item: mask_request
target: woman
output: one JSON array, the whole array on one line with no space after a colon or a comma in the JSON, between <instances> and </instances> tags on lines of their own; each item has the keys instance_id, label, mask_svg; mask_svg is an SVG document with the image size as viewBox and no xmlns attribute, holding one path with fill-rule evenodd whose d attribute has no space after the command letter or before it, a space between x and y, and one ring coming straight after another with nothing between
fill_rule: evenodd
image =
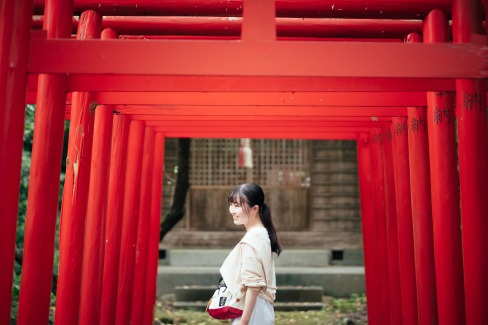
<instances>
[{"instance_id":1,"label":"woman","mask_svg":"<svg viewBox=\"0 0 488 325\"><path fill-rule=\"evenodd\" d=\"M263 190L258 184L248 183L236 187L229 195L228 199L230 212L236 225L244 225L246 229L246 234L225 260L220 271L228 290L244 300L244 309L241 317L234 319L231 325L263 325L274 324L274 312L273 305L276 293L276 280L274 264L274 260L281 252L282 248L278 241L276 232L273 225L269 208L264 201L265 197Z\"/></svg>"}]
</instances>

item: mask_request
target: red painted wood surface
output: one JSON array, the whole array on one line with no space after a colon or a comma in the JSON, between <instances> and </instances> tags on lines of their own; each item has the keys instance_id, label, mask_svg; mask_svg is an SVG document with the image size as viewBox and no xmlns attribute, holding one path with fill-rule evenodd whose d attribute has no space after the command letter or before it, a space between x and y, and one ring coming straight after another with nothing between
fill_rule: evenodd
<instances>
[{"instance_id":1,"label":"red painted wood surface","mask_svg":"<svg viewBox=\"0 0 488 325\"><path fill-rule=\"evenodd\" d=\"M415 255L415 267L418 291L419 309L421 313L419 319L424 322L427 317L435 320L436 316L428 313L432 313L432 309L426 311L426 308L435 308L431 290L435 290L436 287L433 281L434 264L433 255L434 254L431 203L431 193L429 163L429 156L428 135L426 109L422 108L409 108L408 124L409 136L410 176L412 196L412 214ZM446 272L440 271L437 275L437 290L438 296L443 292L438 290L448 290L439 275ZM450 297L439 297L445 301Z\"/></svg>"},{"instance_id":2,"label":"red painted wood surface","mask_svg":"<svg viewBox=\"0 0 488 325\"><path fill-rule=\"evenodd\" d=\"M408 126L406 117L396 117L392 119L391 130L392 134L393 158L397 212L397 221L398 243L399 249L398 254L400 273L400 293L402 304L402 319L404 324L415 324L417 317L417 297L415 293L419 294L421 288L416 285L415 272L414 245L412 218L411 201L410 173L409 164Z\"/></svg>"},{"instance_id":3,"label":"red painted wood surface","mask_svg":"<svg viewBox=\"0 0 488 325\"><path fill-rule=\"evenodd\" d=\"M418 321L420 325L438 324L434 253L434 244L432 224L432 209L430 185L429 152L429 144L427 132L427 109L424 107L408 107L408 145L410 172L410 187L412 206L412 214L413 234L415 257L415 272L417 287L417 293Z\"/></svg>"},{"instance_id":4,"label":"red painted wood surface","mask_svg":"<svg viewBox=\"0 0 488 325\"><path fill-rule=\"evenodd\" d=\"M276 40L275 7L275 0L269 0L256 1L250 0L243 0L242 16L243 16L241 35L242 40L251 41L261 40L268 41Z\"/></svg>"},{"instance_id":5,"label":"red painted wood surface","mask_svg":"<svg viewBox=\"0 0 488 325\"><path fill-rule=\"evenodd\" d=\"M437 93L429 92L427 96L428 105L427 110L427 123L429 139L429 149L432 201L432 212L434 235L434 252L436 273L437 295L437 304L440 324L465 324L462 251L461 253L461 221L459 211L459 201L456 159L456 148L454 111L452 94L446 93ZM441 11L433 11L425 21L424 42L444 42L448 40L447 26L448 22L447 18Z\"/></svg>"},{"instance_id":6,"label":"red painted wood surface","mask_svg":"<svg viewBox=\"0 0 488 325\"><path fill-rule=\"evenodd\" d=\"M238 121L240 123L244 123L244 121L255 121L259 124L264 122L271 123L291 123L291 125L298 125L302 123L309 122L316 125L331 126L338 122L340 124L345 123L346 127L350 123L352 125L362 126L376 123L381 125L391 121L392 117L350 116L306 116L280 115L270 116L240 115ZM159 123L179 125L187 122L191 124L196 123L200 123L200 125L214 125L218 123L221 125L230 121L236 122L236 115L218 116L219 117L200 115L190 116L186 115L160 116L156 115L132 114L130 116L132 120L145 120L147 125L155 125Z\"/></svg>"},{"instance_id":7,"label":"red painted wood surface","mask_svg":"<svg viewBox=\"0 0 488 325\"><path fill-rule=\"evenodd\" d=\"M152 324L154 317L154 310L157 288L157 273L159 258L160 227L163 180L165 137L163 133L159 132L155 134L154 153L154 158L152 174L151 204L150 219L150 227L147 268L146 285L144 303L144 313L143 324Z\"/></svg>"},{"instance_id":8,"label":"red painted wood surface","mask_svg":"<svg viewBox=\"0 0 488 325\"><path fill-rule=\"evenodd\" d=\"M92 152L93 128L93 109L94 101L93 94L86 92L74 92L72 98L72 103L68 149L66 163L65 185L63 191L63 198L61 212L59 250L59 268L64 271L59 273L56 304L56 324L72 324L78 321L79 316L84 239L90 177L90 167ZM100 37L101 29L101 16L92 10L83 13L80 19L80 27L77 35L78 39L83 40Z\"/></svg>"},{"instance_id":9,"label":"red painted wood surface","mask_svg":"<svg viewBox=\"0 0 488 325\"><path fill-rule=\"evenodd\" d=\"M271 134L276 133L285 133L287 132L291 135L295 133L306 133L351 132L367 132L370 128L366 126L360 127L357 126L353 127L342 126L330 127L320 127L309 126L295 127L291 128L286 126L284 127L270 125L268 126L256 126L248 125L246 130L239 130L232 126L219 127L217 131L214 127L192 127L190 126L164 127L157 126L155 130L162 132L169 132L167 133L175 132L186 133L184 132L193 133L212 133L216 131L223 133L227 133L230 136L242 136L246 134L252 134L255 132L267 132Z\"/></svg>"},{"instance_id":10,"label":"red painted wood surface","mask_svg":"<svg viewBox=\"0 0 488 325\"><path fill-rule=\"evenodd\" d=\"M464 274L467 324L486 320L485 313L488 299L484 293L488 290L488 279L485 272L488 272L488 263L486 246L488 248L488 222L487 218L488 204L488 129L486 119L486 108L487 104L486 97L481 95L484 91L484 87L479 83L473 80L457 80L456 109L458 132L458 148L462 227Z\"/></svg>"},{"instance_id":11,"label":"red painted wood surface","mask_svg":"<svg viewBox=\"0 0 488 325\"><path fill-rule=\"evenodd\" d=\"M188 117L197 116L213 116L214 118L222 116L256 116L256 118L265 117L293 116L298 117L346 117L367 116L373 118L380 117L407 116L406 107L334 107L294 106L290 107L282 106L245 106L245 112L242 106L178 106L176 109L174 106L138 105L114 105L117 112L124 114L146 114L157 115L170 118L175 115Z\"/></svg>"},{"instance_id":12,"label":"red painted wood surface","mask_svg":"<svg viewBox=\"0 0 488 325\"><path fill-rule=\"evenodd\" d=\"M138 226L136 254L134 276L134 286L132 294L132 302L131 320L130 324L139 325L143 325L146 293L146 285L148 269L148 255L150 234L151 214L151 205L152 193L154 154L155 136L154 127L145 127L141 182L140 193L140 202Z\"/></svg>"},{"instance_id":13,"label":"red painted wood surface","mask_svg":"<svg viewBox=\"0 0 488 325\"><path fill-rule=\"evenodd\" d=\"M129 136L127 148L128 155L126 164L125 188L123 206L124 204L123 214L121 240L121 246L119 270L119 276L117 296L116 315L116 320L115 324L125 324L129 323L132 306L132 293L134 281L134 273L135 259L140 202L139 189L141 185L142 161L144 138L144 122L140 121L131 121L129 129Z\"/></svg>"},{"instance_id":14,"label":"red painted wood surface","mask_svg":"<svg viewBox=\"0 0 488 325\"><path fill-rule=\"evenodd\" d=\"M426 106L425 92L301 92L178 92L115 92L99 92L96 96L97 103L102 104L150 105L207 106L278 106L282 107L289 106L322 106L345 107L349 106L356 107L378 107L387 106L392 107L409 106Z\"/></svg>"},{"instance_id":15,"label":"red painted wood surface","mask_svg":"<svg viewBox=\"0 0 488 325\"><path fill-rule=\"evenodd\" d=\"M460 186L462 229L463 257L465 293L466 319L467 324L486 323L486 312L488 304L488 299L485 294L488 289L488 278L486 274L488 270L488 257L487 253L488 241L488 199L488 143L487 104L484 84L480 83L475 80L456 80L456 110L458 133L459 178ZM477 7L482 4L478 1L462 1L454 0L453 5L453 39L454 43L463 43L473 41L472 33L482 33L481 17L481 10Z\"/></svg>"},{"instance_id":16,"label":"red painted wood surface","mask_svg":"<svg viewBox=\"0 0 488 325\"><path fill-rule=\"evenodd\" d=\"M267 120L238 120L233 120L225 122L230 126L223 126L223 120L184 120L180 121L176 120L146 120L146 126L156 126L162 128L174 129L181 128L222 129L232 128L236 129L240 128L249 127L266 129L267 128L271 131L275 128L290 128L291 131L294 128L303 129L310 128L310 130L316 129L325 131L330 130L335 130L355 128L380 127L389 125L388 121L372 121L372 119L359 121L352 120L348 121L338 120L325 121L321 120L306 120L302 121L298 120L285 120L281 121Z\"/></svg>"},{"instance_id":17,"label":"red painted wood surface","mask_svg":"<svg viewBox=\"0 0 488 325\"><path fill-rule=\"evenodd\" d=\"M390 292L389 288L390 280L390 276L388 266L389 262L388 255L387 226L385 196L385 175L384 136L381 128L374 128L371 133L371 159L373 200L375 231L376 253L376 260L377 264L375 269L377 273L378 279L377 287L379 300L379 324L387 324L391 321Z\"/></svg>"},{"instance_id":18,"label":"red painted wood surface","mask_svg":"<svg viewBox=\"0 0 488 325\"><path fill-rule=\"evenodd\" d=\"M455 91L455 81L451 79L421 78L356 78L298 77L291 78L271 77L229 77L217 76L213 77L205 76L153 76L131 75L92 75L83 73L68 76L68 90L91 91L117 91L121 92L130 91L233 91L323 91L408 91L412 92L419 91ZM30 74L28 85L29 89L28 98L35 92L37 85L37 74Z\"/></svg>"},{"instance_id":19,"label":"red painted wood surface","mask_svg":"<svg viewBox=\"0 0 488 325\"><path fill-rule=\"evenodd\" d=\"M293 139L316 140L356 140L358 132L354 131L326 132L328 131L316 132L290 133L289 131L271 133L266 131L267 132L242 133L234 133L215 131L210 133L198 132L179 131L167 132L163 129L156 129L157 132L166 132L165 135L169 138L178 138L189 137L193 138L226 139L235 139L242 138L244 134L247 138L260 139L264 138L271 139Z\"/></svg>"},{"instance_id":20,"label":"red painted wood surface","mask_svg":"<svg viewBox=\"0 0 488 325\"><path fill-rule=\"evenodd\" d=\"M24 233L24 250L19 302L17 324L22 324L48 323L54 256L54 245L58 200L64 125L64 113L66 98L65 90L66 78L62 75L40 75L39 79L35 120L36 130L34 134L28 195L28 200ZM70 33L72 5L72 1L58 1L54 0L46 2L46 16L45 27L48 38L63 37L68 37Z\"/></svg>"},{"instance_id":21,"label":"red painted wood surface","mask_svg":"<svg viewBox=\"0 0 488 325\"><path fill-rule=\"evenodd\" d=\"M15 3L11 1L3 1L0 10L0 145L0 178L2 182L0 189L0 205L2 209L2 216L0 220L0 228L2 232L0 239L0 259L2 263L0 270L0 323L7 325L10 321L10 313L12 297L12 286L18 210L20 175L20 167L22 159L23 136L25 109L25 94L27 83L27 55L30 38L30 26L32 7L32 1L24 0Z\"/></svg>"},{"instance_id":22,"label":"red painted wood surface","mask_svg":"<svg viewBox=\"0 0 488 325\"><path fill-rule=\"evenodd\" d=\"M393 155L392 140L392 134L391 125L389 124L382 128L382 133L384 141L384 152L385 168L384 172L385 182L385 196L386 218L386 229L387 245L388 263L389 285L390 309L390 324L403 324L402 316L402 312L401 289L400 281L399 250L397 213Z\"/></svg>"},{"instance_id":23,"label":"red painted wood surface","mask_svg":"<svg viewBox=\"0 0 488 325\"><path fill-rule=\"evenodd\" d=\"M276 35L278 39L289 38L310 38L314 37L320 40L330 38L343 39L347 37L366 38L375 38L379 41L384 40L399 41L412 32L422 33L422 20L362 19L348 19L340 20L332 18L278 18L274 20L276 24ZM207 38L240 39L243 17L165 16L104 16L102 22L102 27L114 29L124 39L130 35L151 38L198 36ZM42 28L43 16L33 16L33 29ZM73 30L76 31L79 20L73 19Z\"/></svg>"},{"instance_id":24,"label":"red painted wood surface","mask_svg":"<svg viewBox=\"0 0 488 325\"><path fill-rule=\"evenodd\" d=\"M64 76L41 75L39 83L39 97L37 102L35 122L36 128L34 139L37 144L33 146L32 155L25 229L24 234L24 254L22 272L21 289L22 293L19 299L17 324L32 324L41 320L48 322L54 257L54 241L58 203L59 181L59 174L61 167L61 162L64 124L65 80Z\"/></svg>"},{"instance_id":25,"label":"red painted wood surface","mask_svg":"<svg viewBox=\"0 0 488 325\"><path fill-rule=\"evenodd\" d=\"M443 122L440 122L436 108L454 114L453 103L440 98L440 93L428 94L432 101L427 110L427 120L429 132L429 148L432 196L432 212L434 235L434 251L436 271L437 293L437 305L439 312L439 322L446 324L464 324L464 294L461 243L461 222L459 212L459 198L457 186L456 157L454 119L448 120L447 115L442 115Z\"/></svg>"},{"instance_id":26,"label":"red painted wood surface","mask_svg":"<svg viewBox=\"0 0 488 325\"><path fill-rule=\"evenodd\" d=\"M436 271L437 293L437 304L439 312L439 322L446 324L464 324L464 295L462 257L461 248L461 222L459 212L459 203L458 184L456 166L456 157L453 101L446 100L446 94L438 93L428 93L430 103L427 110L427 122L429 133L429 146L431 181L432 197L432 212L434 235L434 250Z\"/></svg>"},{"instance_id":27,"label":"red painted wood surface","mask_svg":"<svg viewBox=\"0 0 488 325\"><path fill-rule=\"evenodd\" d=\"M357 139L358 171L362 226L362 235L364 255L365 273L365 282L367 298L368 323L372 325L380 325L380 306L379 293L377 289L380 281L378 271L378 257L376 251L375 216L373 202L373 175L371 161L371 139L369 133L360 133Z\"/></svg>"},{"instance_id":28,"label":"red painted wood surface","mask_svg":"<svg viewBox=\"0 0 488 325\"><path fill-rule=\"evenodd\" d=\"M239 40L241 35L242 17L223 17L161 16L104 16L102 20L102 28L111 28L119 34L121 39L136 39L140 38L153 39L177 38L186 39L212 39ZM411 32L422 32L422 20L416 20L355 19L341 20L329 18L275 18L277 39L307 39L316 38L320 40L335 38L336 40L347 39L344 35L351 37L358 37L370 40L374 39L378 41L386 40L391 41L399 41L407 34ZM32 30L42 29L44 16L35 15L32 19ZM73 30L75 34L78 26L78 20L73 18Z\"/></svg>"},{"instance_id":29,"label":"red painted wood surface","mask_svg":"<svg viewBox=\"0 0 488 325\"><path fill-rule=\"evenodd\" d=\"M335 18L356 17L362 17L366 16L381 18L404 18L417 19L425 17L432 10L438 8L447 13L451 11L450 2L446 0L402 0L390 1L378 0L365 2L359 1L337 0L332 5L321 0L292 1L288 0L276 0L276 16L299 17L331 17ZM180 15L184 14L195 16L242 16L243 0L167 0L163 1L157 0L145 0L136 2L129 0L75 0L75 10L79 12L89 9L96 9L105 15L142 15L148 12L159 15ZM36 13L42 13L44 0L34 0Z\"/></svg>"},{"instance_id":30,"label":"red painted wood surface","mask_svg":"<svg viewBox=\"0 0 488 325\"><path fill-rule=\"evenodd\" d=\"M41 37L33 37L31 43L29 69L29 73L63 73L173 75L245 76L342 77L413 77L448 78L485 78L488 74L486 63L487 55L480 44L430 44L432 45L376 42L322 42L286 41L209 41L161 40L149 42L145 40L92 40L88 41L72 40L47 40ZM406 61L416 62L415 66L405 66ZM368 62L351 66L350 62Z\"/></svg>"},{"instance_id":31,"label":"red painted wood surface","mask_svg":"<svg viewBox=\"0 0 488 325\"><path fill-rule=\"evenodd\" d=\"M86 225L83 255L83 261L80 310L80 324L99 324L101 311L103 268L104 255L106 220L111 149L111 138L113 115L111 106L100 105L95 108L93 145L91 161L91 166L87 213L86 216Z\"/></svg>"},{"instance_id":32,"label":"red painted wood surface","mask_svg":"<svg viewBox=\"0 0 488 325\"><path fill-rule=\"evenodd\" d=\"M218 134L227 134L223 137L236 138L245 136L256 137L267 133L270 136L275 137L282 136L286 138L298 138L312 134L322 135L326 136L331 134L367 132L371 126L379 127L387 123L379 121L351 121L347 122L335 121L283 121L279 122L275 121L232 121L222 127L222 121L214 121L188 120L186 121L147 121L146 125L153 126L160 132L164 132L168 134L176 133L183 134L187 133L197 137L214 137Z\"/></svg>"},{"instance_id":33,"label":"red painted wood surface","mask_svg":"<svg viewBox=\"0 0 488 325\"><path fill-rule=\"evenodd\" d=\"M118 281L119 277L119 268L123 211L123 205L120 199L125 191L125 182L127 151L130 117L125 115L113 115L113 123L109 180L107 210L107 215L105 237L103 280L101 307L101 314L100 325L111 325L115 323Z\"/></svg>"}]
</instances>

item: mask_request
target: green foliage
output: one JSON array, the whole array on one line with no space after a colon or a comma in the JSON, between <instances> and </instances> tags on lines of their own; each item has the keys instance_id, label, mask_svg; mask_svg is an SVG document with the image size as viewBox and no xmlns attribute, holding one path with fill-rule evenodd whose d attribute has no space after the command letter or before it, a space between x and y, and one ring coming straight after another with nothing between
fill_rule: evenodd
<instances>
[{"instance_id":1,"label":"green foliage","mask_svg":"<svg viewBox=\"0 0 488 325\"><path fill-rule=\"evenodd\" d=\"M16 319L18 307L18 302L20 290L20 279L21 275L20 272L15 271L14 276L14 280L12 294L12 302L11 317L12 319Z\"/></svg>"},{"instance_id":2,"label":"green foliage","mask_svg":"<svg viewBox=\"0 0 488 325\"><path fill-rule=\"evenodd\" d=\"M352 294L350 298L340 298L332 299L329 303L325 308L328 311L334 313L341 313L356 312L362 310L366 304L366 297L364 294L360 295L356 294Z\"/></svg>"},{"instance_id":3,"label":"green foliage","mask_svg":"<svg viewBox=\"0 0 488 325\"><path fill-rule=\"evenodd\" d=\"M322 310L312 311L275 311L275 323L281 325L359 325L363 325L367 324L366 305L366 297L363 293L362 295L354 294L347 298L340 298L324 297L324 306ZM167 324L175 324L186 325L191 324L206 325L227 324L230 322L216 320L210 317L207 313L200 310L173 310L171 298L167 300L162 299L157 301L155 313L155 320L154 324L160 325Z\"/></svg>"},{"instance_id":4,"label":"green foliage","mask_svg":"<svg viewBox=\"0 0 488 325\"><path fill-rule=\"evenodd\" d=\"M17 232L16 247L23 248L24 236L25 216L27 208L27 201L29 178L31 159L34 128L35 105L27 105L26 109L26 113L24 135L24 148L22 156L22 161L20 187L18 213L18 219Z\"/></svg>"}]
</instances>

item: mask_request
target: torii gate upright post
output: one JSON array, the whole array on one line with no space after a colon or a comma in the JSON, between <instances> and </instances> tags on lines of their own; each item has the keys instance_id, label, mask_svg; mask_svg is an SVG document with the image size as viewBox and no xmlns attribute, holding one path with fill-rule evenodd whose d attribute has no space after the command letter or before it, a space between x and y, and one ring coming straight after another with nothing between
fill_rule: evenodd
<instances>
[{"instance_id":1,"label":"torii gate upright post","mask_svg":"<svg viewBox=\"0 0 488 325\"><path fill-rule=\"evenodd\" d=\"M466 320L468 324L486 324L486 311L488 304L488 299L486 295L488 291L488 279L486 275L488 271L488 217L488 129L486 111L487 102L485 85L484 80L456 79L456 111L458 131L458 146L461 210L463 255L466 311ZM481 8L476 7L482 2L474 0L452 0L453 39L454 43L468 43L474 41L473 37L475 33L482 34ZM481 38L486 42L486 36Z\"/></svg>"},{"instance_id":2,"label":"torii gate upright post","mask_svg":"<svg viewBox=\"0 0 488 325\"><path fill-rule=\"evenodd\" d=\"M30 29L32 18L32 0L14 1L2 1L0 3L0 177L2 181L0 185L0 206L2 210L2 216L0 220L0 228L2 232L0 239L0 259L2 263L0 270L0 324L6 324L10 323L10 313L12 297L12 287L14 256L18 210L19 192L22 151L25 109L25 97L27 81L27 71L28 51L30 43Z\"/></svg>"},{"instance_id":3,"label":"torii gate upright post","mask_svg":"<svg viewBox=\"0 0 488 325\"><path fill-rule=\"evenodd\" d=\"M111 149L111 137L113 117L112 110L114 109L108 105L98 105L95 110L92 153L90 171L90 180L88 198L88 203L86 217L86 225L83 252L83 265L81 281L80 324L100 324L100 319L103 266L104 246L108 191Z\"/></svg>"},{"instance_id":4,"label":"torii gate upright post","mask_svg":"<svg viewBox=\"0 0 488 325\"><path fill-rule=\"evenodd\" d=\"M136 250L138 221L140 202L139 190L141 182L143 148L144 142L144 135L145 121L131 121L129 128L129 137L126 151L132 153L127 156L127 161L125 181L124 203L122 226L118 285L116 311L116 319L115 324L129 324L130 318L132 299L132 294L134 279L135 255Z\"/></svg>"},{"instance_id":5,"label":"torii gate upright post","mask_svg":"<svg viewBox=\"0 0 488 325\"><path fill-rule=\"evenodd\" d=\"M105 233L108 216L113 210L108 205L114 201L108 196L115 194L109 191L109 183L112 168L111 164L117 165L117 161L112 160L112 131L114 122L113 107L109 105L100 105L95 108L91 170L84 245L83 252L83 262L80 313L80 322L88 324L99 324L102 310L102 293L105 249L108 240ZM101 34L102 39L115 37L112 30L103 30ZM116 274L110 269L111 278L117 278ZM119 171L119 165L112 167ZM109 245L113 247L112 238Z\"/></svg>"},{"instance_id":6,"label":"torii gate upright post","mask_svg":"<svg viewBox=\"0 0 488 325\"><path fill-rule=\"evenodd\" d=\"M54 243L58 203L59 181L62 153L66 99L66 76L62 74L53 75L41 74L38 78L38 88L35 121L36 130L33 144L26 221L24 235L24 255L17 324L21 325L48 323L54 255ZM44 27L47 31L47 38L67 38L71 36L73 0L46 0Z\"/></svg>"},{"instance_id":7,"label":"torii gate upright post","mask_svg":"<svg viewBox=\"0 0 488 325\"><path fill-rule=\"evenodd\" d=\"M159 256L160 228L161 222L161 209L162 199L163 179L164 157L165 139L164 134L160 132L156 132L155 138L153 170L152 173L151 209L150 216L151 214L148 254L146 286L144 304L144 313L143 324L152 324L154 317L154 310L157 286L157 275Z\"/></svg>"},{"instance_id":8,"label":"torii gate upright post","mask_svg":"<svg viewBox=\"0 0 488 325\"><path fill-rule=\"evenodd\" d=\"M385 188L384 140L381 128L373 128L371 135L372 142L371 147L371 156L372 180L375 234L377 261L376 269L379 280L375 289L378 291L379 301L379 324L388 324L391 319L390 315L391 313L390 302L388 262L388 249L386 223Z\"/></svg>"},{"instance_id":9,"label":"torii gate upright post","mask_svg":"<svg viewBox=\"0 0 488 325\"><path fill-rule=\"evenodd\" d=\"M426 306L419 305L425 301L431 308L433 302L429 296L433 294L431 290L435 288L434 283L428 281L433 281L433 269L434 265L433 256L431 208L430 189L430 181L427 130L426 115L426 107L408 107L408 122L407 126L408 134L409 160L411 193L411 204L413 235L413 246L415 278L418 294L417 304L419 308L419 313L423 315L421 319L423 320L429 312L425 310ZM417 314L417 320L421 318Z\"/></svg>"},{"instance_id":10,"label":"torii gate upright post","mask_svg":"<svg viewBox=\"0 0 488 325\"><path fill-rule=\"evenodd\" d=\"M368 322L372 325L381 325L379 311L379 296L377 291L379 279L377 271L378 266L377 261L378 257L376 253L375 228L373 201L372 171L371 160L371 141L369 133L362 133L358 136L357 143L358 171L360 194L361 217L365 272L365 279L367 299Z\"/></svg>"},{"instance_id":11,"label":"torii gate upright post","mask_svg":"<svg viewBox=\"0 0 488 325\"><path fill-rule=\"evenodd\" d=\"M397 219L396 193L395 188L394 166L392 140L391 123L382 129L384 141L385 179L386 225L387 237L389 284L390 306L390 324L403 325L402 316L401 291L400 279L399 256L398 224Z\"/></svg>"},{"instance_id":12,"label":"torii gate upright post","mask_svg":"<svg viewBox=\"0 0 488 325\"><path fill-rule=\"evenodd\" d=\"M100 325L111 325L115 323L115 315L117 300L117 290L119 275L119 264L123 211L123 205L120 200L121 194L125 192L125 183L127 148L129 129L130 117L126 115L113 115L113 123L110 167L109 176L109 182L107 208L107 217L106 221L103 275L102 283L101 314Z\"/></svg>"},{"instance_id":13,"label":"torii gate upright post","mask_svg":"<svg viewBox=\"0 0 488 325\"><path fill-rule=\"evenodd\" d=\"M146 126L145 130L144 139L143 156L140 195L140 205L138 219L138 228L134 275L134 284L132 298L133 303L131 307L132 311L130 324L139 325L143 325L145 304L144 304L146 285L146 281L148 262L148 249L149 245L151 216L152 182L152 177L154 158L154 152L155 136L154 127Z\"/></svg>"},{"instance_id":14,"label":"torii gate upright post","mask_svg":"<svg viewBox=\"0 0 488 325\"><path fill-rule=\"evenodd\" d=\"M456 292L445 291L453 289L462 290L461 286L463 278L462 274L461 219L460 221L458 187L454 106L454 94L443 92L428 92L427 122L428 132L432 214L433 237L435 268L432 264L428 269L435 269L437 276L438 301L444 305L447 296L454 296ZM438 10L433 10L424 20L424 43L449 42L449 28L447 15ZM435 319L425 319L425 324L432 324ZM425 300L422 307L427 308ZM457 308L452 304L450 308ZM442 321L445 316L440 316Z\"/></svg>"},{"instance_id":15,"label":"torii gate upright post","mask_svg":"<svg viewBox=\"0 0 488 325\"><path fill-rule=\"evenodd\" d=\"M421 290L416 284L412 214L411 205L411 192L409 168L408 129L406 117L393 117L391 126L393 150L393 156L397 213L399 257L400 281L400 293L402 305L402 314L403 324L411 324L417 322L417 316L420 311L420 307L417 302L417 298Z\"/></svg>"},{"instance_id":16,"label":"torii gate upright post","mask_svg":"<svg viewBox=\"0 0 488 325\"><path fill-rule=\"evenodd\" d=\"M72 103L68 149L66 161L66 175L61 209L59 249L60 253L59 262L59 269L63 272L59 273L56 304L55 323L61 325L75 324L79 318L83 248L90 176L90 166L92 151L93 127L93 94L86 92L74 92L72 96ZM87 11L82 13L77 34L78 39L100 38L101 30L101 16L93 11Z\"/></svg>"}]
</instances>

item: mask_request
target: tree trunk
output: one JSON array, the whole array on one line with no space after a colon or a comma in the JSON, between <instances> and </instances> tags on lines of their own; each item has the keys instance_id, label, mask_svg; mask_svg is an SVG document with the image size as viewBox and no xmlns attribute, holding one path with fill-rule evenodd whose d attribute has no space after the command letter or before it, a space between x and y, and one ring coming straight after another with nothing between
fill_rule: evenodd
<instances>
[{"instance_id":1,"label":"tree trunk","mask_svg":"<svg viewBox=\"0 0 488 325\"><path fill-rule=\"evenodd\" d=\"M190 146L191 139L187 138L180 138L178 143L177 168L178 166L173 202L169 210L165 213L160 229L160 241L162 241L166 234L184 217L185 209L186 195L190 186L189 179Z\"/></svg>"}]
</instances>

